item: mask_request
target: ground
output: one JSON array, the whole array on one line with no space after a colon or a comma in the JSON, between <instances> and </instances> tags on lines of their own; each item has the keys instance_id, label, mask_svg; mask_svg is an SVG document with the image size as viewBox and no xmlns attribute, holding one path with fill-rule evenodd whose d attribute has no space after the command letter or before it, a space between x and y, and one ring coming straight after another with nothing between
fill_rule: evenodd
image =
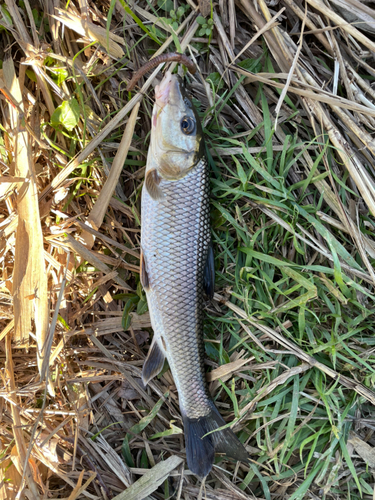
<instances>
[{"instance_id":1,"label":"ground","mask_svg":"<svg viewBox=\"0 0 375 500\"><path fill-rule=\"evenodd\" d=\"M375 140L375 17L374 2L353 0L243 0L214 3L177 0L96 2L7 0L0 7L0 348L1 354L0 499L28 498L153 499L345 499L374 498L374 384ZM139 280L140 232L140 199L150 135L154 86L163 73L151 70L131 93L125 89L134 72L154 55L173 51L185 52L199 68L196 74L186 76L204 128L211 181L211 213L216 275L215 297L205 304L206 368L211 391L221 414L246 446L252 461L247 466L219 456L204 484L187 470L177 392L168 367L144 389L139 375L153 336L145 296Z\"/></svg>"}]
</instances>

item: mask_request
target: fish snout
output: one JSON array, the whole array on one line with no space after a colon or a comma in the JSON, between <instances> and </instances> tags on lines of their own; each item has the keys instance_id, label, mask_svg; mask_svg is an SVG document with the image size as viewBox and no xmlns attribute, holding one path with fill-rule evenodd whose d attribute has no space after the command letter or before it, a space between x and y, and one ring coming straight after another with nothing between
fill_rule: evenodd
<instances>
[{"instance_id":1,"label":"fish snout","mask_svg":"<svg viewBox=\"0 0 375 500\"><path fill-rule=\"evenodd\" d=\"M168 70L165 75L160 84L155 87L155 103L159 108L163 108L169 101L170 96L170 92L173 80L175 78Z\"/></svg>"}]
</instances>

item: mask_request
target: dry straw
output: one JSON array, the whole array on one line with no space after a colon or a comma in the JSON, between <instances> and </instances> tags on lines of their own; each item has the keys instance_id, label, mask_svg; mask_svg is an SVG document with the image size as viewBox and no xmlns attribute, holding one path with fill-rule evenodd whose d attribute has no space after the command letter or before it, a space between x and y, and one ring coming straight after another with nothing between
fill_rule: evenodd
<instances>
[{"instance_id":1,"label":"dry straw","mask_svg":"<svg viewBox=\"0 0 375 500\"><path fill-rule=\"evenodd\" d=\"M37 2L6 0L0 19L0 232L0 355L2 359L0 398L0 500L21 498L110 499L166 498L223 500L249 498L315 498L330 494L344 499L349 489L363 496L372 492L373 442L373 341L375 174L374 3L355 0L242 0L213 3L203 0L174 3L177 26L165 19L172 14L149 2ZM184 442L176 388L168 369L145 389L139 377L152 335L150 319L139 282L140 228L140 198L148 146L154 83L160 78L161 63L132 95L125 90L133 73L150 59L173 51L182 52L197 64L197 74L188 78L206 130L212 181L213 233L218 277L214 302L207 304L206 357L210 389L227 421L245 442L253 461L250 467L221 458L202 487L184 466ZM348 436L348 429L354 421L357 435Z\"/></svg>"}]
</instances>

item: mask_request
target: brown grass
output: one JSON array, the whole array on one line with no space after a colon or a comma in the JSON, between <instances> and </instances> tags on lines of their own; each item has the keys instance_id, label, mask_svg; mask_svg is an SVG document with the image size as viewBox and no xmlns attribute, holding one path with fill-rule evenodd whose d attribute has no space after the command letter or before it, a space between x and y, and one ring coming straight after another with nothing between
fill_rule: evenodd
<instances>
[{"instance_id":1,"label":"brown grass","mask_svg":"<svg viewBox=\"0 0 375 500\"><path fill-rule=\"evenodd\" d=\"M218 70L227 89L235 89L231 106L197 78L193 80L193 96L201 101L206 123L214 116L222 128L243 138L265 120L257 94L261 85L271 110L269 120L279 124L272 137L274 154L282 151L287 136L280 125L291 113L290 102L298 111L295 116L295 143L307 140L307 128L319 141L299 149L298 163L288 172L290 185L307 179L325 142L329 142L335 164L332 169L325 153L321 156L328 175L312 175L311 188L322 195L321 223L340 234L350 252L362 262L359 268L341 259L341 269L373 295L375 246L372 229L365 232L358 222L361 213L372 221L375 214L375 91L374 87L375 13L373 4L354 0L280 0L231 0L212 5L213 37L197 35L199 9L211 18L210 2L187 2L192 7L174 31L154 14L148 2L140 1L129 7L148 30L154 25L168 34L161 46L154 44L119 2L69 1L67 10L65 2L6 0L6 13L0 23L0 98L0 259L0 345L2 364L0 435L0 500L20 498L111 499L169 498L225 500L260 497L257 475L246 487L242 482L252 468L224 460L215 466L204 488L184 466L184 444L176 390L169 370L144 388L139 377L151 334L149 315L141 308L143 297L139 284L140 194L147 152L152 89L162 67L155 69L132 96L124 90L134 71L152 55L172 50L177 38L181 49L196 61L203 78ZM374 406L375 394L365 379L317 360L287 335L292 321L267 325L264 319L294 309L293 297L274 305L270 313L249 316L245 302L234 303L229 283L223 284L208 308L209 315L219 319L230 311L232 323L240 325L241 335L255 345L256 356L238 346L224 365L208 360L210 388L229 422L236 416L235 430L247 432L247 448L267 480L272 498L290 498L304 480L303 474L284 480L276 480L271 440L261 454L255 435L270 424L264 415L251 415L259 402L281 386L313 368L361 401ZM247 201L247 208L291 234L321 262L336 267L337 257L318 232L285 222L282 210L270 202ZM283 365L285 371L256 390L252 401L241 406L237 414L221 385L236 379L236 388L262 381L262 372L281 366L284 352L303 362L295 366ZM78 113L71 128L50 126L57 106L78 102ZM245 58L258 58L267 51L275 72L252 73L237 64ZM342 305L347 303L341 289L322 273L319 278ZM254 155L264 151L265 130L260 127L249 150ZM224 158L242 154L242 147L221 149L219 144L210 153ZM342 202L336 177L343 181L355 195L347 205ZM372 450L361 451L366 443L355 437L358 455L372 467ZM305 303L318 299L317 287L306 290ZM318 498L320 486L314 485L305 498ZM270 351L282 357L263 361L261 353ZM355 24L343 8L348 5L357 15ZM222 342L219 326L212 343ZM107 31L109 7L114 8ZM287 467L297 464L297 452ZM313 412L299 425L308 425ZM325 480L326 495L333 484ZM195 47L202 42L203 56ZM248 223L238 216L238 225ZM253 419L258 427L248 428Z\"/></svg>"}]
</instances>

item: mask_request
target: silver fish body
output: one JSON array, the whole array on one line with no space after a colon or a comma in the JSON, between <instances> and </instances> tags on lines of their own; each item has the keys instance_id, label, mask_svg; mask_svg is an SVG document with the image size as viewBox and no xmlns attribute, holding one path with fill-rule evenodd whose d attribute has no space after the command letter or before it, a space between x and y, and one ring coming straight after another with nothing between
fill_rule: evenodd
<instances>
[{"instance_id":1,"label":"silver fish body","mask_svg":"<svg viewBox=\"0 0 375 500\"><path fill-rule=\"evenodd\" d=\"M171 128L174 144L168 144L168 118L180 120L185 131L192 135L187 118L194 120L191 102L185 97L173 75L166 75L169 79L167 83L175 87L159 90L164 107L159 109L155 104L153 116L153 127L144 187L142 192L141 265L141 280L146 292L154 336L142 373L144 384L160 372L167 358L178 391L180 408L184 424L188 466L193 472L202 477L206 476L212 467L215 451L222 452L238 460L248 461L247 453L231 429L216 430L226 424L216 408L210 396L205 377L204 363L203 320L204 287L213 293L213 256L210 243L209 179L207 162L203 154L202 144L185 141L184 149L179 143L178 128ZM177 172L175 179L170 180L171 172ZM185 170L183 153L186 149L186 163ZM178 105L182 118L178 117ZM197 149L193 156L193 145ZM198 127L194 133L199 134ZM160 118L162 112L167 113Z\"/></svg>"},{"instance_id":2,"label":"silver fish body","mask_svg":"<svg viewBox=\"0 0 375 500\"><path fill-rule=\"evenodd\" d=\"M195 169L179 181L161 181L160 186L165 196L161 201L154 201L144 188L142 195L142 248L149 280L149 287L146 294L156 342L167 358L179 393L180 403L188 417L195 418L206 415L210 410L203 365L203 289L203 278L210 239L208 177L206 161L201 160Z\"/></svg>"}]
</instances>

